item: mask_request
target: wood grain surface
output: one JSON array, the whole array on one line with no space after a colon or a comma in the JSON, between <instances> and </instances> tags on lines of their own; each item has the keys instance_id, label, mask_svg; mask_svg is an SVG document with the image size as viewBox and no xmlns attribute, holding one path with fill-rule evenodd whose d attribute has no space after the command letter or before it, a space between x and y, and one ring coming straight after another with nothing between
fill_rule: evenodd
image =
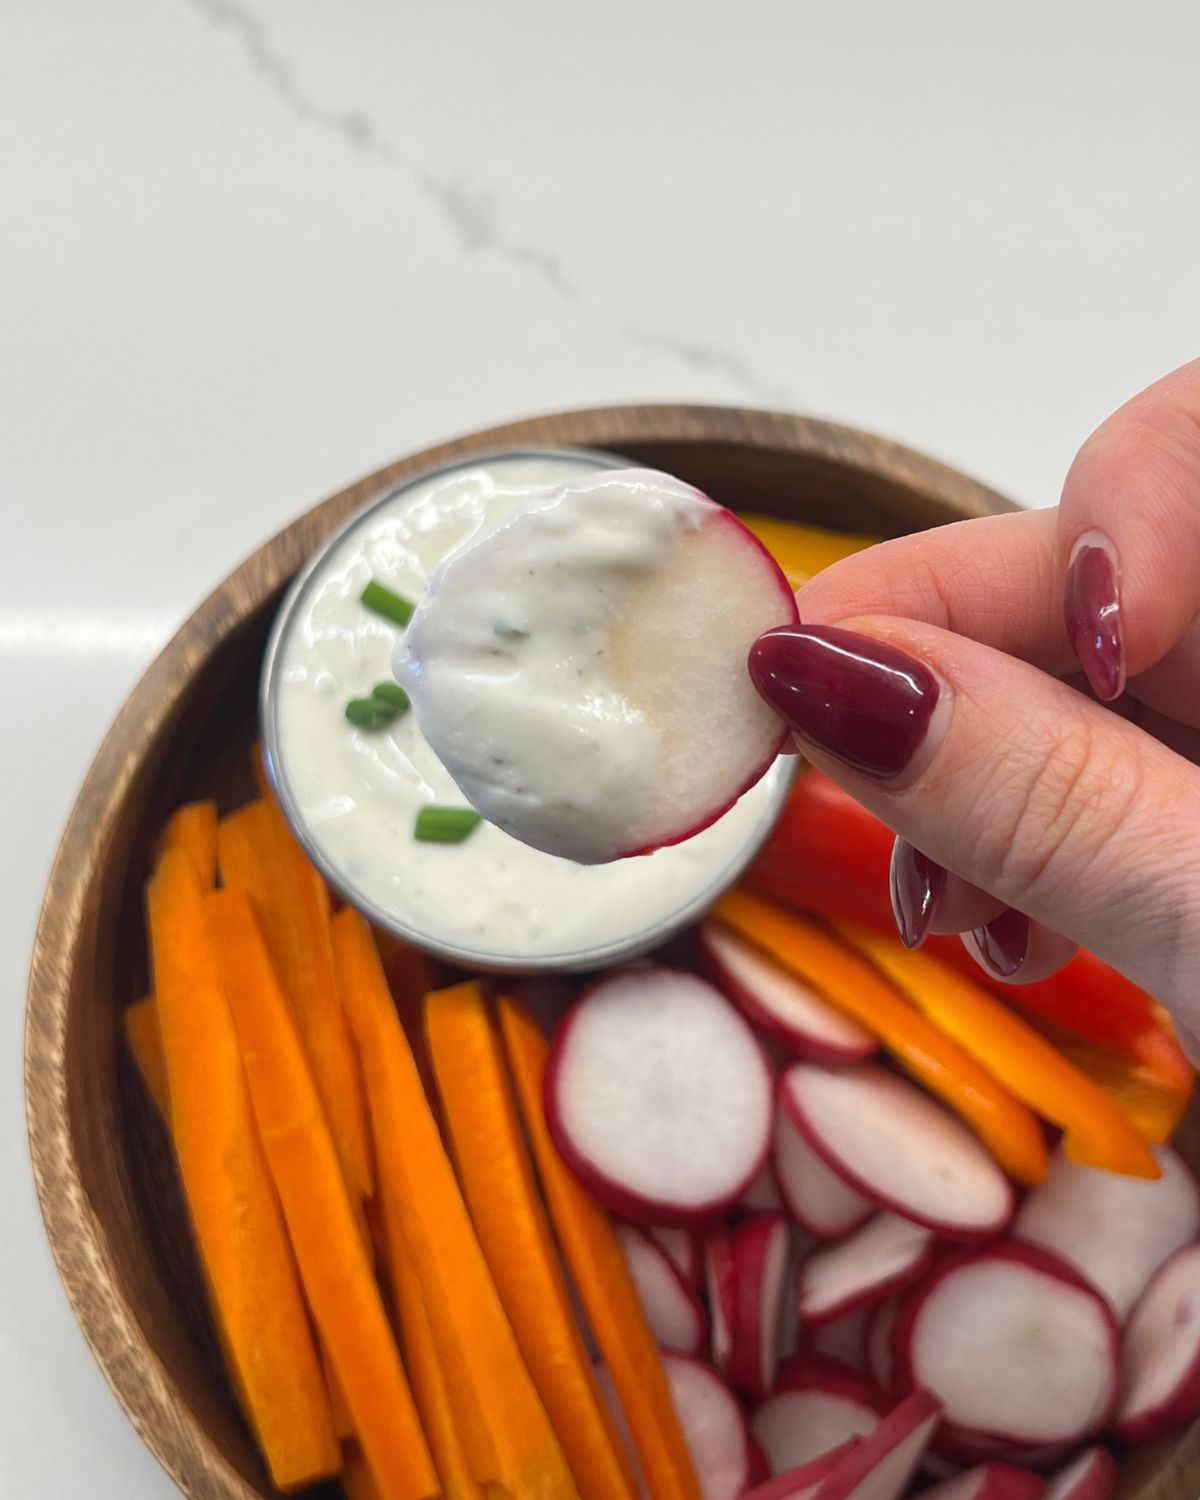
<instances>
[{"instance_id":1,"label":"wood grain surface","mask_svg":"<svg viewBox=\"0 0 1200 1500\"><path fill-rule=\"evenodd\" d=\"M196 1500L249 1500L274 1494L230 1395L210 1323L167 1140L119 1044L119 1012L147 986L141 895L154 838L170 808L189 796L216 796L224 812L253 795L247 750L254 735L258 667L269 624L286 583L323 537L381 490L436 464L504 446L595 446L675 472L728 504L843 529L890 535L1012 508L1001 496L931 460L880 438L800 417L722 407L636 406L563 413L491 429L406 458L356 483L307 513L243 563L194 613L137 685L102 745L71 814L45 893L29 978L25 1062L28 1125L37 1188L50 1243L75 1314L100 1365L132 1422L182 1491ZM1200 1492L1200 1430L1140 1454L1124 1480L1126 1500L1196 1500Z\"/></svg>"}]
</instances>

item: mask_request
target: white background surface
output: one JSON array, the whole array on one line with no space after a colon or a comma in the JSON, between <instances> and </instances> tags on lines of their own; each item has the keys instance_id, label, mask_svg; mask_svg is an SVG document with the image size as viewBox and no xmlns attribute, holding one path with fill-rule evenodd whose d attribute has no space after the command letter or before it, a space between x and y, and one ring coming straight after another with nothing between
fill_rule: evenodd
<instances>
[{"instance_id":1,"label":"white background surface","mask_svg":"<svg viewBox=\"0 0 1200 1500\"><path fill-rule=\"evenodd\" d=\"M27 1165L20 1086L22 992L36 909L57 836L97 741L138 674L178 622L238 559L312 502L403 452L505 418L579 404L692 398L789 407L878 430L935 453L1030 504L1051 503L1076 444L1120 399L1200 350L1199 11L1190 3L920 3L490 0L0 0L0 1057L0 1493L113 1500L173 1492L118 1410L78 1336L45 1247Z\"/></svg>"}]
</instances>

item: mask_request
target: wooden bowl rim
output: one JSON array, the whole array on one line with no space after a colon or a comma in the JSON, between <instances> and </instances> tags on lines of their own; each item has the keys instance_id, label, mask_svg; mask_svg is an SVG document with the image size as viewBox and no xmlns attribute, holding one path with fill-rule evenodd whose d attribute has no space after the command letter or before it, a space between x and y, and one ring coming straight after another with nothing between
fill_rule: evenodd
<instances>
[{"instance_id":1,"label":"wooden bowl rim","mask_svg":"<svg viewBox=\"0 0 1200 1500\"><path fill-rule=\"evenodd\" d=\"M436 445L379 469L305 512L242 562L192 613L141 677L110 727L82 784L55 855L40 912L28 978L24 1058L26 1117L36 1189L51 1250L77 1321L108 1383L140 1436L184 1493L256 1498L258 1493L220 1459L143 1336L137 1318L118 1287L105 1231L90 1205L81 1177L69 1111L66 1060L69 997L85 906L117 812L146 753L213 650L296 571L321 535L384 487L465 453L530 445L620 447L624 443L688 443L786 450L905 484L962 517L1017 509L1012 502L955 470L900 444L848 427L802 416L727 406L640 404L571 410L494 427ZM245 600L235 612L224 607L230 594Z\"/></svg>"}]
</instances>

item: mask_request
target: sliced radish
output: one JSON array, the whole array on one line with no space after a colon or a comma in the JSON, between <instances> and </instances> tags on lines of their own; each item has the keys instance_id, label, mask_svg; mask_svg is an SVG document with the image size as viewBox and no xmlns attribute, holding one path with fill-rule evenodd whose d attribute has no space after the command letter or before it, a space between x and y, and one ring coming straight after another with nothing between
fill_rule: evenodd
<instances>
[{"instance_id":1,"label":"sliced radish","mask_svg":"<svg viewBox=\"0 0 1200 1500\"><path fill-rule=\"evenodd\" d=\"M617 971L590 987L566 1016L555 1037L547 1067L545 1099L547 1123L561 1154L578 1177L602 1203L636 1221L678 1226L710 1218L742 1193L762 1167L773 1129L772 1081L761 1047L742 1018L714 988L694 975L671 969L648 967Z\"/></svg>"},{"instance_id":2,"label":"sliced radish","mask_svg":"<svg viewBox=\"0 0 1200 1500\"><path fill-rule=\"evenodd\" d=\"M890 1391L893 1380L893 1363L892 1336L903 1301L899 1296L874 1304L867 1310L863 1336L863 1355L866 1372L884 1392Z\"/></svg>"},{"instance_id":3,"label":"sliced radish","mask_svg":"<svg viewBox=\"0 0 1200 1500\"><path fill-rule=\"evenodd\" d=\"M686 1356L668 1352L662 1360L674 1404L705 1500L737 1500L749 1482L751 1455L749 1436L740 1405L731 1391L710 1367Z\"/></svg>"},{"instance_id":4,"label":"sliced radish","mask_svg":"<svg viewBox=\"0 0 1200 1500\"><path fill-rule=\"evenodd\" d=\"M832 1361L801 1356L780 1369L775 1393L755 1409L751 1421L751 1430L766 1452L776 1475L810 1463L842 1443L872 1431L878 1423L877 1394L871 1384L853 1371Z\"/></svg>"},{"instance_id":5,"label":"sliced radish","mask_svg":"<svg viewBox=\"0 0 1200 1500\"><path fill-rule=\"evenodd\" d=\"M844 1443L806 1464L787 1471L773 1478L767 1479L745 1493L742 1500L812 1500L821 1483L859 1442L860 1438L850 1438Z\"/></svg>"},{"instance_id":6,"label":"sliced radish","mask_svg":"<svg viewBox=\"0 0 1200 1500\"><path fill-rule=\"evenodd\" d=\"M901 1402L839 1462L817 1490L815 1500L899 1500L921 1461L939 1419L939 1403L928 1392L916 1391Z\"/></svg>"},{"instance_id":7,"label":"sliced radish","mask_svg":"<svg viewBox=\"0 0 1200 1500\"><path fill-rule=\"evenodd\" d=\"M851 1236L837 1244L813 1252L800 1266L797 1281L797 1303L801 1321L810 1326L831 1322L902 1289L919 1279L934 1261L937 1244L931 1232L905 1219L882 1212Z\"/></svg>"},{"instance_id":8,"label":"sliced radish","mask_svg":"<svg viewBox=\"0 0 1200 1500\"><path fill-rule=\"evenodd\" d=\"M751 1486L758 1486L770 1480L772 1476L772 1472L770 1462L763 1448L751 1434L748 1438L749 1452L748 1476L747 1483Z\"/></svg>"},{"instance_id":9,"label":"sliced radish","mask_svg":"<svg viewBox=\"0 0 1200 1500\"><path fill-rule=\"evenodd\" d=\"M864 1350L867 1308L859 1308L835 1320L821 1324L809 1330L808 1347L814 1353L837 1360L860 1372L867 1373ZM799 1326L803 1332L805 1328L803 1319L799 1319Z\"/></svg>"},{"instance_id":10,"label":"sliced radish","mask_svg":"<svg viewBox=\"0 0 1200 1500\"><path fill-rule=\"evenodd\" d=\"M702 924L699 937L702 956L710 977L750 1020L803 1059L837 1064L859 1061L878 1051L878 1041L856 1022L838 1012L815 991L714 919Z\"/></svg>"},{"instance_id":11,"label":"sliced radish","mask_svg":"<svg viewBox=\"0 0 1200 1500\"><path fill-rule=\"evenodd\" d=\"M947 1426L1009 1446L1034 1448L1082 1440L1105 1424L1116 1391L1117 1335L1112 1315L1101 1297L1073 1270L1038 1248L1007 1242L948 1261L907 1299L893 1339L899 1381L904 1388L925 1388L941 1399Z\"/></svg>"},{"instance_id":12,"label":"sliced radish","mask_svg":"<svg viewBox=\"0 0 1200 1500\"><path fill-rule=\"evenodd\" d=\"M785 1109L777 1111L773 1151L773 1161L780 1192L788 1212L809 1233L820 1238L841 1238L866 1222L875 1210L875 1205L855 1190L816 1152L793 1122Z\"/></svg>"},{"instance_id":13,"label":"sliced radish","mask_svg":"<svg viewBox=\"0 0 1200 1500\"><path fill-rule=\"evenodd\" d=\"M1200 1412L1200 1245L1192 1244L1176 1252L1156 1272L1136 1304L1124 1330L1121 1349L1121 1392L1115 1423L1116 1436L1129 1443L1146 1443L1185 1423Z\"/></svg>"},{"instance_id":14,"label":"sliced radish","mask_svg":"<svg viewBox=\"0 0 1200 1500\"><path fill-rule=\"evenodd\" d=\"M736 1209L747 1213L782 1212L786 1209L776 1177L773 1161L769 1157L757 1176L734 1205Z\"/></svg>"},{"instance_id":15,"label":"sliced radish","mask_svg":"<svg viewBox=\"0 0 1200 1500\"><path fill-rule=\"evenodd\" d=\"M1027 1196L1014 1221L1013 1235L1044 1247L1075 1266L1108 1299L1119 1320L1127 1314L1154 1272L1172 1253L1195 1238L1200 1230L1200 1190L1192 1173L1173 1149L1164 1146L1154 1151L1163 1175L1154 1181L1123 1176L1069 1162L1060 1149L1053 1158L1047 1179Z\"/></svg>"},{"instance_id":16,"label":"sliced radish","mask_svg":"<svg viewBox=\"0 0 1200 1500\"><path fill-rule=\"evenodd\" d=\"M651 470L614 470L539 493L452 554L434 573L402 640L395 664L428 744L472 805L491 823L533 847L588 865L677 843L715 822L765 773L785 744L787 728L756 692L748 667L749 648L765 630L797 621L795 598L776 562L737 517L686 483Z\"/></svg>"},{"instance_id":17,"label":"sliced radish","mask_svg":"<svg viewBox=\"0 0 1200 1500\"><path fill-rule=\"evenodd\" d=\"M922 1492L921 1500L1038 1500L1046 1484L1044 1477L1022 1468L996 1461L988 1461L947 1479L933 1487Z\"/></svg>"},{"instance_id":18,"label":"sliced radish","mask_svg":"<svg viewBox=\"0 0 1200 1500\"><path fill-rule=\"evenodd\" d=\"M730 1237L735 1295L731 1350L726 1369L729 1380L736 1387L754 1397L764 1397L773 1386L778 1355L779 1312L790 1252L790 1230L781 1215L762 1215L738 1227Z\"/></svg>"},{"instance_id":19,"label":"sliced radish","mask_svg":"<svg viewBox=\"0 0 1200 1500\"><path fill-rule=\"evenodd\" d=\"M805 1232L793 1227L790 1233L788 1262L780 1297L777 1336L778 1359L781 1363L794 1357L799 1351L802 1343L800 1323L796 1300L796 1275L799 1264L817 1242Z\"/></svg>"},{"instance_id":20,"label":"sliced radish","mask_svg":"<svg viewBox=\"0 0 1200 1500\"><path fill-rule=\"evenodd\" d=\"M712 1232L704 1243L705 1283L711 1322L711 1350L713 1362L722 1373L727 1368L732 1348L734 1327L737 1315L737 1287L730 1233L722 1228Z\"/></svg>"},{"instance_id":21,"label":"sliced radish","mask_svg":"<svg viewBox=\"0 0 1200 1500\"><path fill-rule=\"evenodd\" d=\"M702 1287L704 1282L704 1270L701 1238L696 1232L680 1227L647 1226L646 1231L649 1235L669 1257L687 1284L695 1289Z\"/></svg>"},{"instance_id":22,"label":"sliced radish","mask_svg":"<svg viewBox=\"0 0 1200 1500\"><path fill-rule=\"evenodd\" d=\"M948 1460L958 1469L966 1469L986 1462L1001 1461L1043 1473L1058 1466L1078 1449L1078 1444L1074 1441L1031 1447L967 1429L943 1424L934 1440L934 1447L938 1455Z\"/></svg>"},{"instance_id":23,"label":"sliced radish","mask_svg":"<svg viewBox=\"0 0 1200 1500\"><path fill-rule=\"evenodd\" d=\"M1080 1454L1068 1466L1052 1477L1042 1494L1041 1500L1108 1500L1116 1486L1119 1470L1111 1454L1105 1448L1093 1447Z\"/></svg>"},{"instance_id":24,"label":"sliced radish","mask_svg":"<svg viewBox=\"0 0 1200 1500\"><path fill-rule=\"evenodd\" d=\"M617 1227L617 1236L648 1325L657 1342L664 1348L690 1354L699 1354L706 1348L708 1336L707 1318L697 1298L666 1253L637 1228L623 1225Z\"/></svg>"},{"instance_id":25,"label":"sliced radish","mask_svg":"<svg viewBox=\"0 0 1200 1500\"><path fill-rule=\"evenodd\" d=\"M998 1233L1011 1216L1013 1198L1011 1185L989 1153L954 1115L907 1081L872 1064L860 1064L843 1071L830 1071L807 1064L795 1064L780 1079L780 1104L814 1149L855 1188L881 1206L943 1234L961 1239L982 1239Z\"/></svg>"}]
</instances>

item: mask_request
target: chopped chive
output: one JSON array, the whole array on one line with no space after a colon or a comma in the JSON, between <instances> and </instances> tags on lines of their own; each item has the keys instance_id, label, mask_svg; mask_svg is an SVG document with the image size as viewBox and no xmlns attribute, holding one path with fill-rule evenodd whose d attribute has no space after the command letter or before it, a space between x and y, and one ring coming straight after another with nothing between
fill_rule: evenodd
<instances>
[{"instance_id":1,"label":"chopped chive","mask_svg":"<svg viewBox=\"0 0 1200 1500\"><path fill-rule=\"evenodd\" d=\"M361 602L370 610L402 626L409 624L416 607L411 601L396 593L375 579L371 579L364 588L360 597Z\"/></svg>"},{"instance_id":2,"label":"chopped chive","mask_svg":"<svg viewBox=\"0 0 1200 1500\"><path fill-rule=\"evenodd\" d=\"M414 837L420 841L446 843L460 843L470 835L482 820L480 815L472 809L428 804L420 809L414 827Z\"/></svg>"},{"instance_id":3,"label":"chopped chive","mask_svg":"<svg viewBox=\"0 0 1200 1500\"><path fill-rule=\"evenodd\" d=\"M396 717L396 711L375 697L354 699L346 703L345 716L356 727L373 730L384 727Z\"/></svg>"},{"instance_id":4,"label":"chopped chive","mask_svg":"<svg viewBox=\"0 0 1200 1500\"><path fill-rule=\"evenodd\" d=\"M390 709L395 716L406 711L411 707L409 697L405 690L397 683L390 681L385 681L376 685L372 691L372 698L378 701Z\"/></svg>"}]
</instances>

